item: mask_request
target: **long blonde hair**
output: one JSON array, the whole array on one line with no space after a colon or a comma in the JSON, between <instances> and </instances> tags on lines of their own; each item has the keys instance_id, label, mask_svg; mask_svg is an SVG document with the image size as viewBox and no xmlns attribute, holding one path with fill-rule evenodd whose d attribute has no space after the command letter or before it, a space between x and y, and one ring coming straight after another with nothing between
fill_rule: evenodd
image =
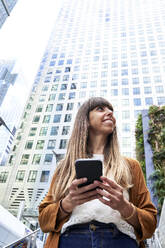
<instances>
[{"instance_id":1,"label":"long blonde hair","mask_svg":"<svg viewBox=\"0 0 165 248\"><path fill-rule=\"evenodd\" d=\"M71 136L68 143L66 154L64 159L60 161L55 171L56 175L56 179L52 189L52 193L54 196L54 200L57 201L64 197L67 193L67 191L71 183L75 178L75 160L79 158L88 158L93 156L89 150L88 143L89 135L88 137L89 127L89 112L96 108L98 106L105 106L113 111L113 107L106 99L99 97L92 97L81 105L77 113L74 124ZM111 175L115 180L119 184L124 188L128 188L131 187L132 179L129 166L125 158L120 154L118 140L117 136L116 127L115 127L114 131L108 136L106 144L104 148L104 162L106 170L104 175Z\"/></svg>"}]
</instances>

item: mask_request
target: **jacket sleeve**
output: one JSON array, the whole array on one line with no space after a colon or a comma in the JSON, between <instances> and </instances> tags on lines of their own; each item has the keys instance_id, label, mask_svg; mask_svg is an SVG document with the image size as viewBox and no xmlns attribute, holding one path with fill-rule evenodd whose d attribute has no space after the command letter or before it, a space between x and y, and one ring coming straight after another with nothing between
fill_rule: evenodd
<instances>
[{"instance_id":1,"label":"jacket sleeve","mask_svg":"<svg viewBox=\"0 0 165 248\"><path fill-rule=\"evenodd\" d=\"M64 223L68 220L69 216L68 216L59 222L58 221L59 202L55 202L52 193L52 187L55 182L55 176L56 178L55 174L52 180L50 188L48 193L44 199L39 206L39 223L42 231L46 233L49 232L60 232L61 229Z\"/></svg>"},{"instance_id":2,"label":"jacket sleeve","mask_svg":"<svg viewBox=\"0 0 165 248\"><path fill-rule=\"evenodd\" d=\"M139 241L141 241L151 237L153 234L156 228L157 220L157 211L155 207L151 201L150 194L146 186L145 180L143 174L140 164L135 160L133 160L134 165L133 174L133 187L131 190L131 199L130 199L136 207L139 221L141 228L141 233L136 232L136 229L135 232L136 236Z\"/></svg>"}]
</instances>

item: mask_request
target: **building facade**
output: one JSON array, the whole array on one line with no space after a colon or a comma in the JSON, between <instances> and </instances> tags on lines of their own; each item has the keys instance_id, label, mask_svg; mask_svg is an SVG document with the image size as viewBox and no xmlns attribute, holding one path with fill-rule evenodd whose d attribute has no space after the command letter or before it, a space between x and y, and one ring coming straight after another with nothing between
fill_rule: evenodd
<instances>
[{"instance_id":1,"label":"building facade","mask_svg":"<svg viewBox=\"0 0 165 248\"><path fill-rule=\"evenodd\" d=\"M10 13L14 7L18 0L0 0L0 29L4 23L6 20L6 19L10 14Z\"/></svg>"},{"instance_id":2,"label":"building facade","mask_svg":"<svg viewBox=\"0 0 165 248\"><path fill-rule=\"evenodd\" d=\"M25 81L22 76L15 61L9 61L1 60L0 63L0 116L6 124L11 132L11 133L2 125L0 128L0 137L1 142L0 143L0 166L5 166L7 159L8 158L13 141L14 136L17 128L23 111L27 93L28 88L27 87ZM18 93L22 91L22 94Z\"/></svg>"},{"instance_id":3,"label":"building facade","mask_svg":"<svg viewBox=\"0 0 165 248\"><path fill-rule=\"evenodd\" d=\"M44 54L29 98L25 108L20 127L17 132L15 142L7 164L2 172L7 174L4 178L0 173L0 183L2 191L0 195L0 200L7 209L16 213L21 201L25 201L25 215L37 215L37 207L47 192L56 164L65 153L67 144L77 110L84 100L93 96L101 96L107 99L113 104L117 121L121 151L123 155L135 157L135 142L134 133L137 116L143 109L147 109L151 105L165 105L165 84L164 86L165 72L165 3L161 0L124 0L89 0L64 0Z\"/></svg>"}]
</instances>

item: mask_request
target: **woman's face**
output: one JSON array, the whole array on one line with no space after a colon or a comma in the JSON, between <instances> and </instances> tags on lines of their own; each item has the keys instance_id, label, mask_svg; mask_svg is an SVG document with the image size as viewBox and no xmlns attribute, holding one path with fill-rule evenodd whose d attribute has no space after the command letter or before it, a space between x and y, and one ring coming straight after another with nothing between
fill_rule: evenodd
<instances>
[{"instance_id":1,"label":"woman's face","mask_svg":"<svg viewBox=\"0 0 165 248\"><path fill-rule=\"evenodd\" d=\"M89 131L93 133L93 134L100 135L98 134L108 135L112 133L116 125L116 120L114 116L113 115L113 111L106 106L97 106L96 108L89 112Z\"/></svg>"}]
</instances>

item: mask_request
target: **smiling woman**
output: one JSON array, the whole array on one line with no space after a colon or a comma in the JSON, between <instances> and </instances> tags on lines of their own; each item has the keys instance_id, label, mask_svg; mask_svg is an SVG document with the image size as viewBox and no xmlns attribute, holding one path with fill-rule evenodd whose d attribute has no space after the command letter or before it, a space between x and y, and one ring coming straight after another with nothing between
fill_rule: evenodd
<instances>
[{"instance_id":1,"label":"smiling woman","mask_svg":"<svg viewBox=\"0 0 165 248\"><path fill-rule=\"evenodd\" d=\"M151 237L156 227L156 210L150 199L150 195L146 186L142 171L138 161L124 157L120 154L119 149L116 127L116 121L113 115L113 107L106 99L99 97L94 97L85 102L79 109L76 117L71 137L69 141L65 158L61 160L55 172L49 191L47 195L39 207L39 220L41 228L44 232L50 232L45 247L64 248L78 247L81 248L96 248L101 247L129 248L144 247L144 239ZM95 181L87 186L79 187L79 185L86 182L88 178L75 179L75 161L82 158L89 159L101 159L104 165L103 174L100 178L100 181Z\"/></svg>"}]
</instances>

